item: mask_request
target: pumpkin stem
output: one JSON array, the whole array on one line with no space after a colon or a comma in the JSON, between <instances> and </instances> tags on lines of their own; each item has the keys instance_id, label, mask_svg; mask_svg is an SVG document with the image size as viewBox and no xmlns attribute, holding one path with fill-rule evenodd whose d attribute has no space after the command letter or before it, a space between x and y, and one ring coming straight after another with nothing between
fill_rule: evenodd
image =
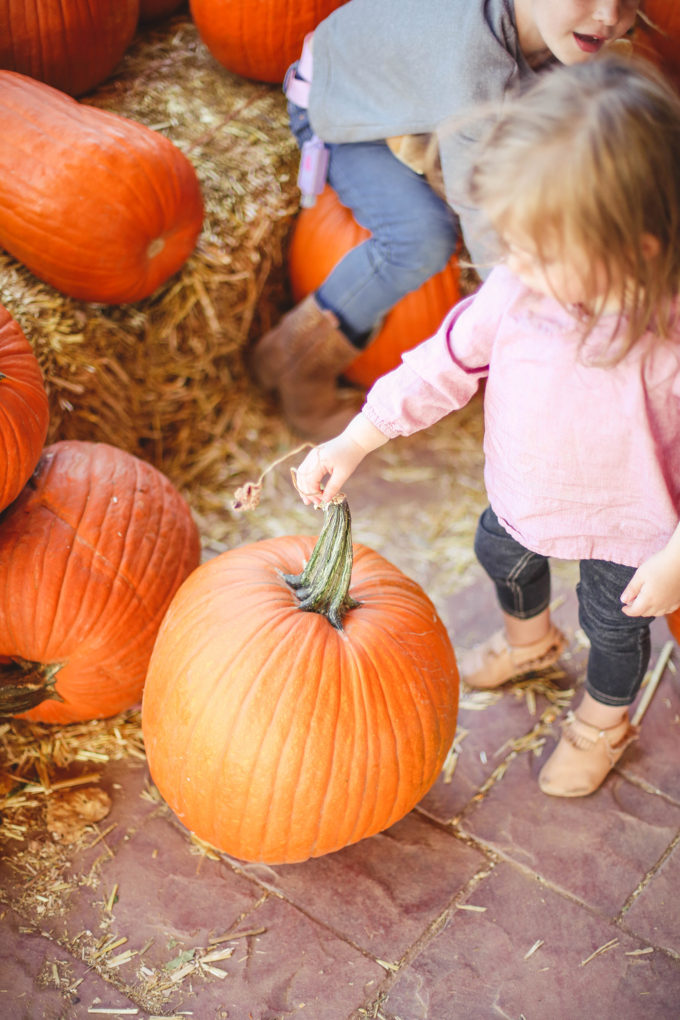
<instances>
[{"instance_id":1,"label":"pumpkin stem","mask_svg":"<svg viewBox=\"0 0 680 1020\"><path fill-rule=\"evenodd\" d=\"M346 496L340 495L324 506L324 522L319 538L303 571L299 575L283 574L283 578L294 591L299 601L299 608L304 611L316 612L325 616L334 628L342 630L342 619L346 612L359 606L359 602L349 595L353 560L351 526L351 517Z\"/></svg>"},{"instance_id":2,"label":"pumpkin stem","mask_svg":"<svg viewBox=\"0 0 680 1020\"><path fill-rule=\"evenodd\" d=\"M14 657L9 662L0 664L0 716L17 714L26 711L48 699L63 701L61 695L53 689L58 673L64 663L46 664L25 660L19 657Z\"/></svg>"}]
</instances>

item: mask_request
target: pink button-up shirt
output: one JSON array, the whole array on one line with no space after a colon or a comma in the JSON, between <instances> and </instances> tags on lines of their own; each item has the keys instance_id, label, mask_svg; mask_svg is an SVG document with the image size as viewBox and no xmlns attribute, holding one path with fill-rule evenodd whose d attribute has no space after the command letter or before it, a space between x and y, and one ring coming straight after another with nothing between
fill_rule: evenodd
<instances>
[{"instance_id":1,"label":"pink button-up shirt","mask_svg":"<svg viewBox=\"0 0 680 1020\"><path fill-rule=\"evenodd\" d=\"M485 432L485 482L490 504L509 533L529 550L564 559L602 559L634 567L665 546L677 526L680 513L680 321L676 322L672 338L662 341L650 333L642 337L618 364L601 364L611 350L610 334L617 317L606 315L582 347L582 322L553 299L532 293L503 266L494 270L477 294L455 306L434 336L404 355L402 365L377 381L369 393L362 413L387 436L408 435L432 424L469 401L483 378L487 379L484 400Z\"/></svg>"}]
</instances>

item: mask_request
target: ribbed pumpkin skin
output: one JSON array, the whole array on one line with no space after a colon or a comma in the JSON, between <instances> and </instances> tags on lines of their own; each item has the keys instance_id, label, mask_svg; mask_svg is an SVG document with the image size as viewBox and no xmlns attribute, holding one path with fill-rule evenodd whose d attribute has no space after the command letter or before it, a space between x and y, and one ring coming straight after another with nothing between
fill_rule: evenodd
<instances>
[{"instance_id":1,"label":"ribbed pumpkin skin","mask_svg":"<svg viewBox=\"0 0 680 1020\"><path fill-rule=\"evenodd\" d=\"M202 40L216 60L229 70L248 78L281 84L287 69L300 55L305 35L310 32L334 10L347 0L227 0L190 0L190 11Z\"/></svg>"},{"instance_id":2,"label":"ribbed pumpkin skin","mask_svg":"<svg viewBox=\"0 0 680 1020\"><path fill-rule=\"evenodd\" d=\"M74 96L82 95L109 77L121 59L135 33L138 21L140 0L0 0L0 68L20 72Z\"/></svg>"},{"instance_id":3,"label":"ribbed pumpkin skin","mask_svg":"<svg viewBox=\"0 0 680 1020\"><path fill-rule=\"evenodd\" d=\"M299 572L313 549L314 539L299 536L264 540L223 553L199 567L180 588L161 627L152 656L143 698L142 723L149 768L159 791L185 826L205 841L239 859L272 863L295 862L329 853L387 828L406 814L427 792L439 773L455 733L459 683L453 650L442 622L422 589L374 551L356 544L350 594L363 604L345 615L342 632L334 629L323 615L301 611L279 572Z\"/></svg>"},{"instance_id":4,"label":"ribbed pumpkin skin","mask_svg":"<svg viewBox=\"0 0 680 1020\"><path fill-rule=\"evenodd\" d=\"M20 327L7 310L0 304L0 450L0 511L17 497L36 466L45 442L49 421L49 405L40 368L32 348Z\"/></svg>"},{"instance_id":5,"label":"ribbed pumpkin skin","mask_svg":"<svg viewBox=\"0 0 680 1020\"><path fill-rule=\"evenodd\" d=\"M644 9L656 29L640 21L634 33L634 47L638 52L654 62L665 72L678 88L680 88L680 5L677 0L645 0Z\"/></svg>"},{"instance_id":6,"label":"ribbed pumpkin skin","mask_svg":"<svg viewBox=\"0 0 680 1020\"><path fill-rule=\"evenodd\" d=\"M107 717L133 706L140 698L152 647L164 613L179 585L200 561L199 533L183 498L157 469L128 453L107 444L65 440L46 447L34 475L15 502L0 516L0 655L49 664L63 662L55 688L65 701L46 700L21 716L43 722L65 723Z\"/></svg>"},{"instance_id":7,"label":"ribbed pumpkin skin","mask_svg":"<svg viewBox=\"0 0 680 1020\"><path fill-rule=\"evenodd\" d=\"M383 324L370 344L342 374L361 386L370 387L375 380L398 365L403 353L434 333L447 312L460 298L458 262L454 255L444 270L427 280L421 287L402 298L385 317ZM345 254L369 236L369 231L358 224L350 210L341 204L334 191L328 185L312 207L301 210L295 222L288 253L288 273L294 298L298 302L316 289Z\"/></svg>"},{"instance_id":8,"label":"ribbed pumpkin skin","mask_svg":"<svg viewBox=\"0 0 680 1020\"><path fill-rule=\"evenodd\" d=\"M680 644L680 610L677 610L673 613L668 615L666 619L668 626L673 637L678 644Z\"/></svg>"},{"instance_id":9,"label":"ribbed pumpkin skin","mask_svg":"<svg viewBox=\"0 0 680 1020\"><path fill-rule=\"evenodd\" d=\"M81 300L114 304L134 302L150 295L182 266L194 248L202 226L203 204L197 176L191 163L167 138L139 123L81 103L48 86L9 71L0 71L0 245L41 279L65 294Z\"/></svg>"}]
</instances>

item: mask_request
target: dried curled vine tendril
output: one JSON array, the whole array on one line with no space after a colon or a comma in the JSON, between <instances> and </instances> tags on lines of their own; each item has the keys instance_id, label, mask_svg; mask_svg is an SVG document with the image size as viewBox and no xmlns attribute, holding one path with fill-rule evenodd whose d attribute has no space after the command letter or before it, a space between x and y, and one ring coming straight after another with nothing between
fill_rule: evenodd
<instances>
[{"instance_id":1,"label":"dried curled vine tendril","mask_svg":"<svg viewBox=\"0 0 680 1020\"><path fill-rule=\"evenodd\" d=\"M313 448L317 444L307 441L275 460L266 467L255 482L249 481L235 490L232 508L238 512L255 509L259 504L264 478L268 472L291 457L309 448ZM297 485L295 468L291 468L291 474L296 491L300 491Z\"/></svg>"}]
</instances>

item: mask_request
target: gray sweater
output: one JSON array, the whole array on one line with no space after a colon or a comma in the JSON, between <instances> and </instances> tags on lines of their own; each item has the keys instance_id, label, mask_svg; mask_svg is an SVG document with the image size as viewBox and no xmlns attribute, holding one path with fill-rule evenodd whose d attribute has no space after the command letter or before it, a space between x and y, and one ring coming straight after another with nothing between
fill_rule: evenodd
<instances>
[{"instance_id":1,"label":"gray sweater","mask_svg":"<svg viewBox=\"0 0 680 1020\"><path fill-rule=\"evenodd\" d=\"M493 235L479 212L470 206L465 192L472 147L480 132L481 121L459 121L477 104L499 103L505 93L527 83L535 74L521 53L514 17L514 0L350 0L321 22L314 32L314 63L309 105L310 123L323 140L336 143L375 140L406 134L437 133L446 197L460 218L465 241L475 261L483 262L494 257L496 249Z\"/></svg>"}]
</instances>

